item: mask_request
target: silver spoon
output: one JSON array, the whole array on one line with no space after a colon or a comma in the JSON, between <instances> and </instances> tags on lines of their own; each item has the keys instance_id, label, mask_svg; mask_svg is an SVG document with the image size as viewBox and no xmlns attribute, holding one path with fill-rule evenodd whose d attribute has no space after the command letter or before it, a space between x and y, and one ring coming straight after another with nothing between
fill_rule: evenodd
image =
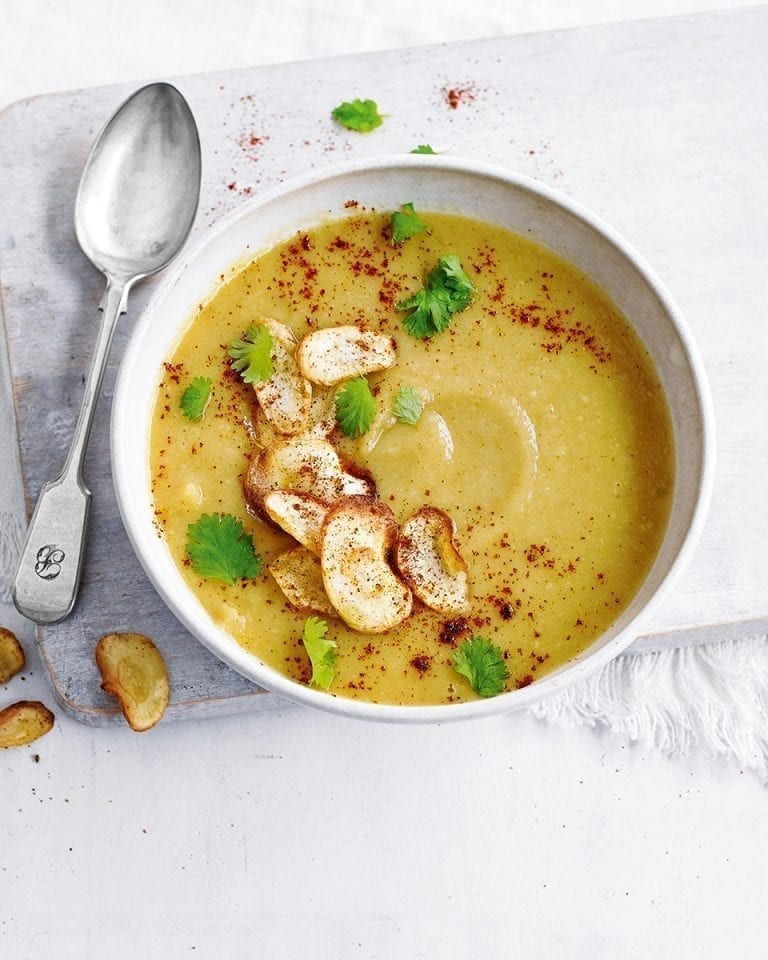
<instances>
[{"instance_id":1,"label":"silver spoon","mask_svg":"<svg viewBox=\"0 0 768 960\"><path fill-rule=\"evenodd\" d=\"M105 125L94 144L81 177L75 208L76 235L84 253L107 277L107 287L99 308L104 312L70 451L60 477L44 485L29 526L12 593L17 610L28 618L44 625L66 618L75 604L80 578L91 495L82 478L83 463L110 345L119 315L125 312L128 294L134 283L164 268L186 240L197 209L201 172L200 142L195 121L183 96L169 84L157 83L143 87L126 100Z\"/></svg>"}]
</instances>

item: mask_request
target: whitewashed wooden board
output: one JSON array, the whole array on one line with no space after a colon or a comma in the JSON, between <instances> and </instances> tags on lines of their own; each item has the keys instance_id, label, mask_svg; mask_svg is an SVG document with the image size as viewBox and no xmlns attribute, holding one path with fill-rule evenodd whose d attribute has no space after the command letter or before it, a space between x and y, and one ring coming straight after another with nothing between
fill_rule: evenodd
<instances>
[{"instance_id":1,"label":"whitewashed wooden board","mask_svg":"<svg viewBox=\"0 0 768 960\"><path fill-rule=\"evenodd\" d=\"M494 161L542 180L595 210L626 235L658 269L694 327L711 377L719 428L719 462L713 507L700 548L681 584L633 650L768 631L768 501L765 477L768 464L768 123L768 8L587 28L175 79L192 104L205 149L202 199L196 234L245 197L298 172L352 157L405 152L426 141L440 152ZM105 119L133 88L118 86L47 96L19 103L0 116L0 301L6 322L27 507L61 465L79 404L82 372L89 357L103 280L79 252L71 223L78 176L92 141ZM39 632L39 647L57 696L68 713L91 724L109 723L115 716L114 704L100 692L92 652L97 636L114 629L142 630L156 638L170 665L173 695L167 718L261 709L277 701L225 667L185 632L165 608L141 572L122 530L110 481L108 419L115 373L131 325L154 286L151 280L135 291L115 343L85 470L95 501L82 592L73 617ZM333 105L356 96L375 98L388 118L382 128L367 136L344 132L329 119ZM449 89L465 90L456 109L449 105Z\"/></svg>"}]
</instances>

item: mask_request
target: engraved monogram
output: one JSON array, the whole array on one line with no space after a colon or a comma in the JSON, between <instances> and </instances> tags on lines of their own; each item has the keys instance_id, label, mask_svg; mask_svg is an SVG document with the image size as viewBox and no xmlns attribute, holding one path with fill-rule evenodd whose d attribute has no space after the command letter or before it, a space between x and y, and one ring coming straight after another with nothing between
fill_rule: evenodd
<instances>
[{"instance_id":1,"label":"engraved monogram","mask_svg":"<svg viewBox=\"0 0 768 960\"><path fill-rule=\"evenodd\" d=\"M41 578L47 580L55 579L61 573L61 565L65 558L65 553L54 544L52 544L41 547L36 556L35 573Z\"/></svg>"}]
</instances>

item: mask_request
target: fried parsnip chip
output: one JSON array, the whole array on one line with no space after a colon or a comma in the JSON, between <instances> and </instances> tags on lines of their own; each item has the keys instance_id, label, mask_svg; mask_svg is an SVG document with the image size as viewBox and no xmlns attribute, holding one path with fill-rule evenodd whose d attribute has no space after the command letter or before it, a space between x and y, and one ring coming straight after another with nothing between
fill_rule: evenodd
<instances>
[{"instance_id":1,"label":"fried parsnip chip","mask_svg":"<svg viewBox=\"0 0 768 960\"><path fill-rule=\"evenodd\" d=\"M264 509L271 520L292 536L302 545L316 555L320 553L320 533L322 525L329 508L327 504L311 494L298 493L293 491L276 490L268 493L263 499Z\"/></svg>"},{"instance_id":2,"label":"fried parsnip chip","mask_svg":"<svg viewBox=\"0 0 768 960\"><path fill-rule=\"evenodd\" d=\"M25 655L15 635L8 629L0 626L0 684L4 684L25 667Z\"/></svg>"},{"instance_id":3,"label":"fried parsnip chip","mask_svg":"<svg viewBox=\"0 0 768 960\"><path fill-rule=\"evenodd\" d=\"M396 344L392 338L373 331L363 331L354 325L333 327L312 331L302 339L296 351L296 361L301 372L309 381L327 386L389 368L396 363Z\"/></svg>"},{"instance_id":4,"label":"fried parsnip chip","mask_svg":"<svg viewBox=\"0 0 768 960\"><path fill-rule=\"evenodd\" d=\"M295 435L294 439L328 439L336 428L335 409L335 393L330 390L319 388L313 390L309 418L304 428L299 435ZM277 441L285 440L286 436L280 433L266 416L262 408L258 406L250 424L253 440L258 447L265 448Z\"/></svg>"},{"instance_id":5,"label":"fried parsnip chip","mask_svg":"<svg viewBox=\"0 0 768 960\"><path fill-rule=\"evenodd\" d=\"M399 579L389 565L389 554L397 536L397 525L390 509L383 502L370 497L352 496L340 501L330 509L321 531L321 567L326 593L339 616L352 628L367 633L384 633L410 616L412 606L412 593Z\"/></svg>"},{"instance_id":6,"label":"fried parsnip chip","mask_svg":"<svg viewBox=\"0 0 768 960\"><path fill-rule=\"evenodd\" d=\"M267 319L262 322L272 338L272 349L273 375L267 380L258 382L253 385L262 411L267 420L279 434L291 436L302 433L310 424L312 392L311 384L301 375L295 359L297 341L289 328L276 320Z\"/></svg>"},{"instance_id":7,"label":"fried parsnip chip","mask_svg":"<svg viewBox=\"0 0 768 960\"><path fill-rule=\"evenodd\" d=\"M19 701L0 711L0 748L8 748L26 745L38 739L51 730L54 724L54 714L40 702L32 701Z\"/></svg>"},{"instance_id":8,"label":"fried parsnip chip","mask_svg":"<svg viewBox=\"0 0 768 960\"><path fill-rule=\"evenodd\" d=\"M432 609L445 614L454 615L466 612L470 607L467 567L454 541L455 527L452 519L441 510L424 505L405 522L399 535L396 550L396 563L401 575L416 596L426 605Z\"/></svg>"},{"instance_id":9,"label":"fried parsnip chip","mask_svg":"<svg viewBox=\"0 0 768 960\"><path fill-rule=\"evenodd\" d=\"M95 658L103 679L101 688L118 699L124 716L133 730L140 732L150 729L161 719L168 704L170 689L165 662L151 638L135 633L115 633L102 636L95 649Z\"/></svg>"},{"instance_id":10,"label":"fried parsnip chip","mask_svg":"<svg viewBox=\"0 0 768 960\"><path fill-rule=\"evenodd\" d=\"M274 490L290 490L301 493L308 493L327 503L331 503L346 495L355 494L369 494L374 492L374 486L368 477L358 477L344 470L334 447L325 440L297 438L293 440L279 441L256 453L252 457L244 481L246 501L253 510L265 517L264 496Z\"/></svg>"},{"instance_id":11,"label":"fried parsnip chip","mask_svg":"<svg viewBox=\"0 0 768 960\"><path fill-rule=\"evenodd\" d=\"M301 613L310 614L314 613L332 617L338 616L325 591L319 558L304 547L300 546L283 553L268 566L269 571L285 595L292 608Z\"/></svg>"}]
</instances>

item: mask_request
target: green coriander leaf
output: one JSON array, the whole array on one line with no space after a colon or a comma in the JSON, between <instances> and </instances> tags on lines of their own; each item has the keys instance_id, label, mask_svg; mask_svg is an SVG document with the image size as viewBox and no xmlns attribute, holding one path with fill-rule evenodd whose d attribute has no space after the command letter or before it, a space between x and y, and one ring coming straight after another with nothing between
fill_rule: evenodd
<instances>
[{"instance_id":1,"label":"green coriander leaf","mask_svg":"<svg viewBox=\"0 0 768 960\"><path fill-rule=\"evenodd\" d=\"M379 113L376 102L369 99L356 99L350 102L343 102L332 111L332 115L340 124L349 129L364 133L372 131L383 123L383 119Z\"/></svg>"},{"instance_id":2,"label":"green coriander leaf","mask_svg":"<svg viewBox=\"0 0 768 960\"><path fill-rule=\"evenodd\" d=\"M303 643L312 666L312 675L310 684L327 691L332 683L337 655L337 643L326 636L328 627L326 622L316 617L310 617L305 620L303 632Z\"/></svg>"},{"instance_id":3,"label":"green coriander leaf","mask_svg":"<svg viewBox=\"0 0 768 960\"><path fill-rule=\"evenodd\" d=\"M419 393L414 387L408 386L402 386L395 396L393 407L393 414L399 422L410 425L415 425L419 420L422 414L424 407L424 403Z\"/></svg>"},{"instance_id":4,"label":"green coriander leaf","mask_svg":"<svg viewBox=\"0 0 768 960\"><path fill-rule=\"evenodd\" d=\"M428 144L424 144L418 146L410 151L411 154L421 154L436 155L436 151Z\"/></svg>"},{"instance_id":5,"label":"green coriander leaf","mask_svg":"<svg viewBox=\"0 0 768 960\"><path fill-rule=\"evenodd\" d=\"M438 262L439 280L449 299L451 313L463 311L469 305L474 289L469 279L463 270L458 257L450 253L440 258Z\"/></svg>"},{"instance_id":6,"label":"green coriander leaf","mask_svg":"<svg viewBox=\"0 0 768 960\"><path fill-rule=\"evenodd\" d=\"M427 338L444 331L450 324L452 315L465 309L470 303L474 288L462 268L457 256L449 254L439 258L437 267L428 274L424 286L414 295L396 306L397 311L411 311L404 319L403 323L408 333L418 338Z\"/></svg>"},{"instance_id":7,"label":"green coriander leaf","mask_svg":"<svg viewBox=\"0 0 768 960\"><path fill-rule=\"evenodd\" d=\"M407 203L402 205L399 211L394 212L391 216L391 236L393 244L402 244L408 239L428 229L426 224L415 211L412 203Z\"/></svg>"},{"instance_id":8,"label":"green coriander leaf","mask_svg":"<svg viewBox=\"0 0 768 960\"><path fill-rule=\"evenodd\" d=\"M413 336L421 339L428 338L447 329L450 324L451 314L445 297L440 290L430 288L428 279L427 285L411 297L397 305L396 309L400 311L412 311L402 320L406 331Z\"/></svg>"},{"instance_id":9,"label":"green coriander leaf","mask_svg":"<svg viewBox=\"0 0 768 960\"><path fill-rule=\"evenodd\" d=\"M191 420L201 420L204 414L212 393L212 379L203 377L195 377L180 398L180 405L183 415Z\"/></svg>"},{"instance_id":10,"label":"green coriander leaf","mask_svg":"<svg viewBox=\"0 0 768 960\"><path fill-rule=\"evenodd\" d=\"M232 366L241 376L244 382L252 384L271 379L273 372L273 366L271 358L273 343L272 337L264 325L249 327L242 339L231 341L228 352L233 361Z\"/></svg>"},{"instance_id":11,"label":"green coriander leaf","mask_svg":"<svg viewBox=\"0 0 768 960\"><path fill-rule=\"evenodd\" d=\"M245 533L241 521L228 514L203 514L196 523L188 525L187 555L195 572L202 577L220 580L231 585L238 579L258 577L261 571L262 560L255 552L252 536Z\"/></svg>"},{"instance_id":12,"label":"green coriander leaf","mask_svg":"<svg viewBox=\"0 0 768 960\"><path fill-rule=\"evenodd\" d=\"M371 426L376 414L376 402L365 377L360 377L354 380L348 381L336 395L336 419L343 433L349 437L358 437L365 433Z\"/></svg>"},{"instance_id":13,"label":"green coriander leaf","mask_svg":"<svg viewBox=\"0 0 768 960\"><path fill-rule=\"evenodd\" d=\"M466 678L475 692L484 697L496 696L504 691L509 674L502 652L498 646L481 636L474 636L460 644L453 657L453 666L458 673Z\"/></svg>"}]
</instances>

